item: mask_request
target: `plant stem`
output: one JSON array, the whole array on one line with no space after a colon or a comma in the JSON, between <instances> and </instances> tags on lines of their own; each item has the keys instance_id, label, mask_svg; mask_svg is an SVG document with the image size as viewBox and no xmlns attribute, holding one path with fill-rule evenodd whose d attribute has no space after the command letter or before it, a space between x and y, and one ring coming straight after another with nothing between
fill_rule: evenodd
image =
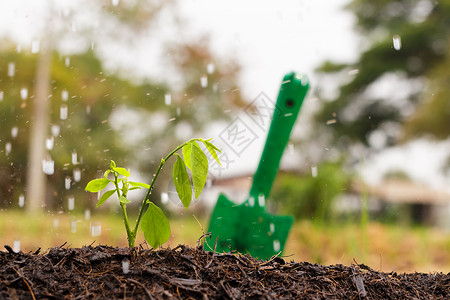
<instances>
[{"instance_id":1,"label":"plant stem","mask_svg":"<svg viewBox=\"0 0 450 300\"><path fill-rule=\"evenodd\" d=\"M127 214L126 209L125 203L120 203L121 209L122 209L123 219L127 234L128 244L129 242L129 247L132 248L134 247L135 237L136 236L131 230ZM114 177L115 178L114 182L119 199L120 199L120 189L118 183L118 177L117 173L113 171ZM122 195L125 196L127 195Z\"/></svg>"},{"instance_id":2,"label":"plant stem","mask_svg":"<svg viewBox=\"0 0 450 300\"><path fill-rule=\"evenodd\" d=\"M149 200L149 197L153 188L155 181L164 165L167 160L172 156L179 150L190 143L194 142L195 141L202 141L202 139L198 138L194 138L182 144L177 147L164 158L162 159L161 160L160 164L154 176L153 177L152 181L146 195L142 202L139 213L134 230L130 233L135 237L145 208L147 200Z\"/></svg>"}]
</instances>

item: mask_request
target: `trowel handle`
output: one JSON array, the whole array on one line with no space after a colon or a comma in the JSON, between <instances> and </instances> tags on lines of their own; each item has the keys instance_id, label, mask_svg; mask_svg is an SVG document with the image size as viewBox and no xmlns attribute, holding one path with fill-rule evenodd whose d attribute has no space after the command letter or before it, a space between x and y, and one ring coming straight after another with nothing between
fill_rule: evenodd
<instances>
[{"instance_id":1,"label":"trowel handle","mask_svg":"<svg viewBox=\"0 0 450 300\"><path fill-rule=\"evenodd\" d=\"M268 135L258 167L253 179L253 183L250 192L250 197L257 199L263 194L266 200L271 190L275 178L277 173L281 158L290 136L291 131L296 120L300 109L309 88L309 82L306 76L291 72L284 76L280 89Z\"/></svg>"}]
</instances>

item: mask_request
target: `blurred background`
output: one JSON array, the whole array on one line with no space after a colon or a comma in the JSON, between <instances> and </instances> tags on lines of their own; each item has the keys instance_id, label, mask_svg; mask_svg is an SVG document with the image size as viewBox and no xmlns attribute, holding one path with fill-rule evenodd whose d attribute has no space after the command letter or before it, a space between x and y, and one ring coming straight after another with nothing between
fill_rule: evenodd
<instances>
[{"instance_id":1,"label":"blurred background","mask_svg":"<svg viewBox=\"0 0 450 300\"><path fill-rule=\"evenodd\" d=\"M294 129L269 200L271 213L295 215L296 221L284 253L287 259L328 264L359 262L383 271L450 272L450 1L412 0L384 1L353 0L319 1L234 1L177 0L31 1L0 2L0 240L17 250L28 251L67 244L74 247L102 243L125 247L126 237L116 199L101 209L94 209L99 195L84 192L87 182L102 175L112 158L119 165L130 169L134 181L150 182L161 158L179 144L194 137L211 138L222 151L222 166L211 163L206 190L186 213L176 197L169 166L165 168L151 196L172 219L172 237L166 247L185 242L193 246L208 226L210 213L220 192L241 202L247 196L267 134L269 120L260 124L253 117L258 114L268 116L273 107L283 75L292 70L306 74L311 81L311 88ZM230 125L237 119L249 129L241 137L245 144L236 144L229 137ZM144 195L136 191L130 207L132 215Z\"/></svg>"}]
</instances>

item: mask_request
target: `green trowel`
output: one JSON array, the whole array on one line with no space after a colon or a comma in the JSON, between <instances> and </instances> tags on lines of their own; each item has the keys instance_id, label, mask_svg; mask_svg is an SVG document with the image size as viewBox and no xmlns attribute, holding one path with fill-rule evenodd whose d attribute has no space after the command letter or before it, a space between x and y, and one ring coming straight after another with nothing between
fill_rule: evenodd
<instances>
[{"instance_id":1,"label":"green trowel","mask_svg":"<svg viewBox=\"0 0 450 300\"><path fill-rule=\"evenodd\" d=\"M229 252L234 249L241 253L248 253L254 257L261 259L268 259L275 255L280 254L283 249L293 222L293 216L275 216L268 213L265 207L272 185L276 176L281 158L290 136L291 131L296 120L301 106L309 88L309 83L306 76L291 72L284 76L280 89L268 135L258 167L253 179L252 186L247 200L242 204L238 205L228 199L224 194L220 195L212 214L208 231L211 235L211 240L204 245L206 250L213 251L215 246L217 252Z\"/></svg>"}]
</instances>

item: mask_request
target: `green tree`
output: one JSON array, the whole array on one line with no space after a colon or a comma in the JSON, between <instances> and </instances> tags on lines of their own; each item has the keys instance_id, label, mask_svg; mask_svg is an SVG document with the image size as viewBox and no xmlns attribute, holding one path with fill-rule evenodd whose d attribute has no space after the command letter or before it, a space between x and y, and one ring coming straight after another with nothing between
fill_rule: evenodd
<instances>
[{"instance_id":1,"label":"green tree","mask_svg":"<svg viewBox=\"0 0 450 300\"><path fill-rule=\"evenodd\" d=\"M438 138L446 138L450 132L448 124L448 101L443 100L448 94L447 88L449 72L448 65L448 42L450 35L450 1L422 1L408 0L386 1L354 0L346 7L356 15L357 29L363 41L363 50L356 62L352 63L325 62L318 70L324 76L333 76L343 82L336 96L326 98L324 93L319 93L319 97L323 99L321 108L316 117L317 124L321 127L326 127L333 132L333 140L336 146L346 150L350 145L360 144L373 147L374 137L382 140L382 146L392 145L405 138L411 138L421 134L430 134Z\"/></svg>"}]
</instances>

